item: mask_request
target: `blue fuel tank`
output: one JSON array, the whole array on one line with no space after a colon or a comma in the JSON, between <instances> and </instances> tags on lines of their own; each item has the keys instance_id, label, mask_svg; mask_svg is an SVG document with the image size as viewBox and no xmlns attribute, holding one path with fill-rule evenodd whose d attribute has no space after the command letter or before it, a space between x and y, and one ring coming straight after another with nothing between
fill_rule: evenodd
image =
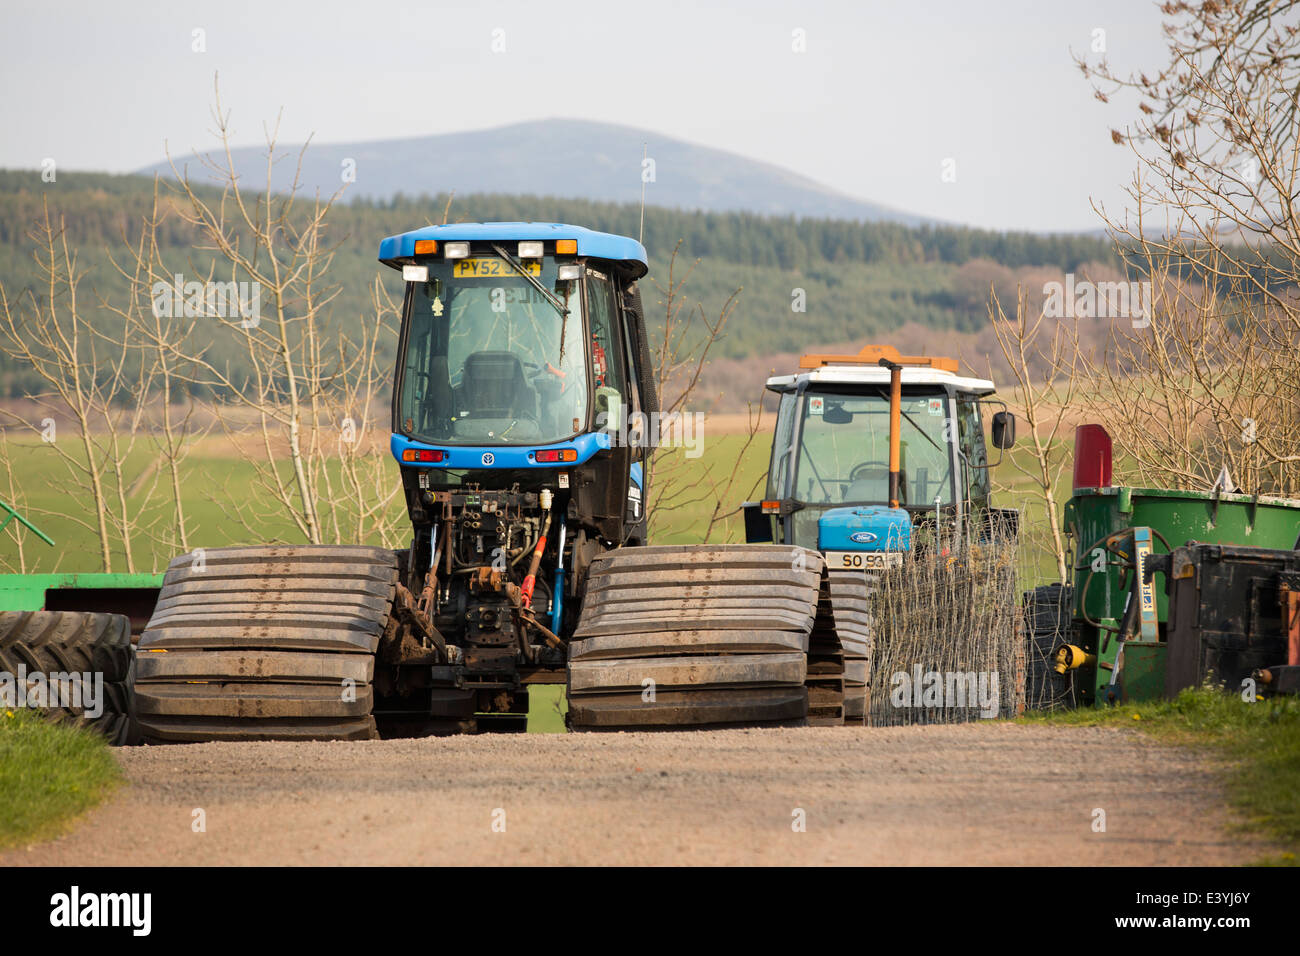
<instances>
[{"instance_id":1,"label":"blue fuel tank","mask_svg":"<svg viewBox=\"0 0 1300 956\"><path fill-rule=\"evenodd\" d=\"M822 551L904 552L910 551L911 525L910 516L905 509L889 507L885 505L834 508L824 512L818 523L818 549Z\"/></svg>"}]
</instances>

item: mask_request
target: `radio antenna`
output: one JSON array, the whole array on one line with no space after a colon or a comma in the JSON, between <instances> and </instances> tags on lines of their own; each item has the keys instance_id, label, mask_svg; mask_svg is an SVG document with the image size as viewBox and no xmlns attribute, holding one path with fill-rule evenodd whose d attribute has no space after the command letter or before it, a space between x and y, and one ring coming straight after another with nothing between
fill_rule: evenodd
<instances>
[{"instance_id":1,"label":"radio antenna","mask_svg":"<svg viewBox=\"0 0 1300 956\"><path fill-rule=\"evenodd\" d=\"M647 155L647 143L643 142L643 160L641 170L642 187L641 194L640 219L638 237L638 242L643 243L646 181L645 174L645 162Z\"/></svg>"}]
</instances>

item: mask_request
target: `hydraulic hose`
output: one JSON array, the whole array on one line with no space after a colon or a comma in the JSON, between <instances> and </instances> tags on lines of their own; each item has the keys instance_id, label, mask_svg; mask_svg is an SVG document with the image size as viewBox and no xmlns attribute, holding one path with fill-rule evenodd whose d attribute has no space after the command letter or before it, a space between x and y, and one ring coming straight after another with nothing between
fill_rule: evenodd
<instances>
[{"instance_id":1,"label":"hydraulic hose","mask_svg":"<svg viewBox=\"0 0 1300 956\"><path fill-rule=\"evenodd\" d=\"M552 610L550 628L552 632L557 633L562 629L563 605L563 593L565 573L564 562L564 550L566 542L566 524L562 520L559 526L558 555L552 592Z\"/></svg>"},{"instance_id":2,"label":"hydraulic hose","mask_svg":"<svg viewBox=\"0 0 1300 956\"><path fill-rule=\"evenodd\" d=\"M536 577L548 538L551 519L551 508L552 498L550 490L543 490L541 494L541 505L544 511L544 517L530 564L529 568L521 589L521 604L524 609L530 609L532 596L536 585Z\"/></svg>"}]
</instances>

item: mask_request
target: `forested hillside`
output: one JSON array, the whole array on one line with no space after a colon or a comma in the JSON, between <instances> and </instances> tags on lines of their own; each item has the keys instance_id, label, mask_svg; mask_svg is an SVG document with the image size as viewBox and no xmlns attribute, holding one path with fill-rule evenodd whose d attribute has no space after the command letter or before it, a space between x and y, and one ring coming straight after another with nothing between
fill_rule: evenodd
<instances>
[{"instance_id":1,"label":"forested hillside","mask_svg":"<svg viewBox=\"0 0 1300 956\"><path fill-rule=\"evenodd\" d=\"M712 315L737 288L741 290L735 314L712 355L730 364L813 347L895 337L904 327L912 340L932 329L936 340L969 340L988 324L985 306L990 283L1005 297L1013 296L1017 282L1041 288L1042 277L1089 268L1114 268L1109 243L1096 237L1001 233L959 228L768 217L741 213L694 213L647 206L644 216L644 239L652 264L645 295L649 306L666 278L669 258L680 241L679 271L698 259L685 293ZM0 171L0 281L11 304L25 293L45 295L32 255L38 248L29 236L46 203L63 226L85 276L80 305L99 310L99 300L121 297L124 286L109 257L123 261L124 242L134 238L152 203L154 184L148 177L60 173L56 183L43 183L38 172ZM329 214L329 237L337 245L329 276L340 292L329 306L330 321L344 327L370 310L370 285L377 274L396 292L401 281L374 260L381 237L442 220L449 197L397 197L389 201L362 200L336 205ZM637 206L526 196L480 195L450 198L449 220L554 220L636 236L640 212ZM175 213L170 205L158 231L167 262L183 263L187 274L205 276L212 253L196 247L196 232ZM0 395L16 397L35 384L30 373L0 358ZM792 311L795 290L803 290L806 312ZM114 317L105 310L101 321L111 330ZM164 197L175 186L161 184Z\"/></svg>"}]
</instances>

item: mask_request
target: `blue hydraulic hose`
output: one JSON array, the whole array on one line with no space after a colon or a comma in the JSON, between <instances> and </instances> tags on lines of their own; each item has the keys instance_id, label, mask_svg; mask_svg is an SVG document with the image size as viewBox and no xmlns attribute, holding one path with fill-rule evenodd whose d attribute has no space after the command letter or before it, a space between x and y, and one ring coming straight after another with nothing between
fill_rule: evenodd
<instances>
[{"instance_id":1,"label":"blue hydraulic hose","mask_svg":"<svg viewBox=\"0 0 1300 956\"><path fill-rule=\"evenodd\" d=\"M553 586L551 619L550 630L559 636L562 619L564 572L563 558L566 536L566 524L561 520L559 535L558 559Z\"/></svg>"}]
</instances>

